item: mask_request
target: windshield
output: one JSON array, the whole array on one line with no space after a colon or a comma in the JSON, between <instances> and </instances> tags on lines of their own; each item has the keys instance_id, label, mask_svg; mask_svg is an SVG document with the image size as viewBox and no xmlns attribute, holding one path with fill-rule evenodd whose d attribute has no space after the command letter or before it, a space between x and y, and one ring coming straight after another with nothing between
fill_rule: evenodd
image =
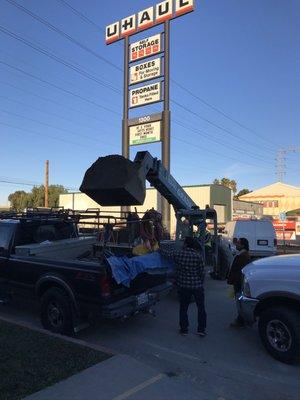
<instances>
[{"instance_id":1,"label":"windshield","mask_svg":"<svg viewBox=\"0 0 300 400\"><path fill-rule=\"evenodd\" d=\"M8 250L13 231L13 226L12 226L9 224L0 224L0 248L5 248L3 249Z\"/></svg>"}]
</instances>

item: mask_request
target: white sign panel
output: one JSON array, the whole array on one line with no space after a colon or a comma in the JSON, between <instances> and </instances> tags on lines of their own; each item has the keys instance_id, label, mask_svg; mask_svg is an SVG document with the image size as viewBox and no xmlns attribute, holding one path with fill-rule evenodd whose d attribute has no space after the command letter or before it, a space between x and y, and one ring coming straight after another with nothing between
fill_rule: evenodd
<instances>
[{"instance_id":1,"label":"white sign panel","mask_svg":"<svg viewBox=\"0 0 300 400\"><path fill-rule=\"evenodd\" d=\"M147 29L153 26L154 24L154 9L155 8L151 7L138 13L138 22L137 29L140 30Z\"/></svg>"},{"instance_id":2,"label":"white sign panel","mask_svg":"<svg viewBox=\"0 0 300 400\"><path fill-rule=\"evenodd\" d=\"M130 142L130 146L156 142L161 140L161 121L157 121L155 122L151 122L133 126L132 125L129 129Z\"/></svg>"},{"instance_id":3,"label":"white sign panel","mask_svg":"<svg viewBox=\"0 0 300 400\"><path fill-rule=\"evenodd\" d=\"M132 15L128 17L121 20L121 37L129 36L130 35L136 31L136 15Z\"/></svg>"},{"instance_id":4,"label":"white sign panel","mask_svg":"<svg viewBox=\"0 0 300 400\"><path fill-rule=\"evenodd\" d=\"M131 90L130 91L130 108L138 107L156 102L161 101L161 82L160 82L152 84Z\"/></svg>"},{"instance_id":5,"label":"white sign panel","mask_svg":"<svg viewBox=\"0 0 300 400\"><path fill-rule=\"evenodd\" d=\"M194 0L176 0L176 4L175 11L176 17L180 16L193 11L194 9Z\"/></svg>"},{"instance_id":6,"label":"white sign panel","mask_svg":"<svg viewBox=\"0 0 300 400\"><path fill-rule=\"evenodd\" d=\"M166 0L168 1L164 1L156 5L156 23L158 24L166 21L167 20L172 18L173 12L173 1L171 0Z\"/></svg>"},{"instance_id":7,"label":"white sign panel","mask_svg":"<svg viewBox=\"0 0 300 400\"><path fill-rule=\"evenodd\" d=\"M143 58L152 56L156 54L161 52L162 45L161 34L157 34L134 43L130 45L130 62L136 61Z\"/></svg>"},{"instance_id":8,"label":"white sign panel","mask_svg":"<svg viewBox=\"0 0 300 400\"><path fill-rule=\"evenodd\" d=\"M153 79L157 78L161 76L161 58L157 58L150 61L148 61L144 62L131 67L130 70L130 85Z\"/></svg>"},{"instance_id":9,"label":"white sign panel","mask_svg":"<svg viewBox=\"0 0 300 400\"><path fill-rule=\"evenodd\" d=\"M195 0L165 0L152 7L146 9L112 24L106 27L106 43L110 44L125 37L136 33L139 31L150 28L155 25L163 23L164 21L172 19L188 13L194 11L194 6Z\"/></svg>"}]
</instances>

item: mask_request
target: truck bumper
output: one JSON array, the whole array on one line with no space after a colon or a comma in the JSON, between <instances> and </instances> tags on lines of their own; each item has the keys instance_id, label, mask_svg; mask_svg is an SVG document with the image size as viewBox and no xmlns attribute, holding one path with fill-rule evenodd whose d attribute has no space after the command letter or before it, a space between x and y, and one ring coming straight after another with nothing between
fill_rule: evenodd
<instances>
[{"instance_id":1,"label":"truck bumper","mask_svg":"<svg viewBox=\"0 0 300 400\"><path fill-rule=\"evenodd\" d=\"M259 300L247 297L243 295L241 295L237 300L237 304L238 312L243 318L244 319L246 324L248 325L252 325L254 324L256 319L255 316L255 311L254 313L257 303L258 305Z\"/></svg>"},{"instance_id":2,"label":"truck bumper","mask_svg":"<svg viewBox=\"0 0 300 400\"><path fill-rule=\"evenodd\" d=\"M128 316L147 310L161 299L161 298L172 290L172 284L166 283L155 287L141 294L132 296L107 305L102 307L102 311L101 315L105 318L112 319Z\"/></svg>"}]
</instances>

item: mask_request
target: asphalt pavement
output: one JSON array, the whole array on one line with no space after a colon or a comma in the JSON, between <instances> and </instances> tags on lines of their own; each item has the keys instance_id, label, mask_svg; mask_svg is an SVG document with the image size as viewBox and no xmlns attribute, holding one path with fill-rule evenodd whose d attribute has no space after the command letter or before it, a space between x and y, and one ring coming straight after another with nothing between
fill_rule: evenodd
<instances>
[{"instance_id":1,"label":"asphalt pavement","mask_svg":"<svg viewBox=\"0 0 300 400\"><path fill-rule=\"evenodd\" d=\"M207 337L201 338L196 335L196 309L193 303L190 308L190 332L187 337L183 337L178 334L178 305L175 293L169 295L156 306L156 318L149 315L139 315L124 321L99 322L94 326L79 333L78 338L89 343L104 346L113 349L119 353L130 356L139 362L155 371L156 376L160 374L173 380L176 384L178 392L183 400L193 398L187 393L199 393L199 399L238 400L300 400L300 364L293 366L283 364L271 358L265 351L260 342L256 327L249 329L231 329L229 324L235 315L235 303L227 297L227 287L224 282L214 281L208 278L206 282L206 298L208 318ZM17 321L24 321L40 327L38 315L33 312L31 307L25 307L21 303L0 308L0 314L12 317ZM155 392L155 386L162 383L154 382L150 387ZM159 398L154 395L153 399Z\"/></svg>"}]
</instances>

